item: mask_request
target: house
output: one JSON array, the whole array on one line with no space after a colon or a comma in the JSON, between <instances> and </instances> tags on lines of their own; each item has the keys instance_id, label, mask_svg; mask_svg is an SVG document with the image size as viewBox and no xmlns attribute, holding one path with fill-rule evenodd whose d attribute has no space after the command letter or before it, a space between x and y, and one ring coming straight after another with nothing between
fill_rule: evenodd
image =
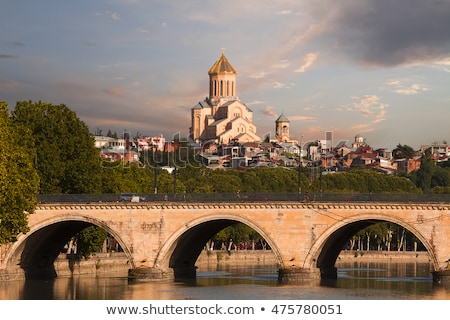
<instances>
[{"instance_id":1,"label":"house","mask_svg":"<svg viewBox=\"0 0 450 320\"><path fill-rule=\"evenodd\" d=\"M167 142L165 143L163 148L163 152L174 152L179 149L180 143L176 141L170 141L172 142Z\"/></svg>"},{"instance_id":2,"label":"house","mask_svg":"<svg viewBox=\"0 0 450 320\"><path fill-rule=\"evenodd\" d=\"M139 151L164 151L164 146L166 142L165 138L161 135L159 136L149 136L137 139L137 147Z\"/></svg>"},{"instance_id":3,"label":"house","mask_svg":"<svg viewBox=\"0 0 450 320\"><path fill-rule=\"evenodd\" d=\"M298 145L294 142L290 141L292 142L281 142L277 144L282 148L282 153L288 153L294 155L298 157L300 153L300 149Z\"/></svg>"},{"instance_id":4,"label":"house","mask_svg":"<svg viewBox=\"0 0 450 320\"><path fill-rule=\"evenodd\" d=\"M94 144L97 149L106 149L121 150L125 150L126 148L126 140L124 139L120 139L104 136L94 136Z\"/></svg>"},{"instance_id":5,"label":"house","mask_svg":"<svg viewBox=\"0 0 450 320\"><path fill-rule=\"evenodd\" d=\"M94 142L95 148L100 149L104 148L108 148L110 143L115 140L114 138L105 136L100 136L96 135L95 137L94 135Z\"/></svg>"},{"instance_id":6,"label":"house","mask_svg":"<svg viewBox=\"0 0 450 320\"><path fill-rule=\"evenodd\" d=\"M151 145L147 139L142 138L138 138L137 141L138 150L141 151L147 151L151 149Z\"/></svg>"},{"instance_id":7,"label":"house","mask_svg":"<svg viewBox=\"0 0 450 320\"><path fill-rule=\"evenodd\" d=\"M164 147L166 142L166 139L162 136L164 135L158 135L160 136L147 137L145 138L154 151L164 151Z\"/></svg>"},{"instance_id":8,"label":"house","mask_svg":"<svg viewBox=\"0 0 450 320\"><path fill-rule=\"evenodd\" d=\"M432 159L436 162L448 161L450 154L450 149L447 143L434 143L430 145L425 145L421 146L420 150L422 154L428 149L430 149Z\"/></svg>"},{"instance_id":9,"label":"house","mask_svg":"<svg viewBox=\"0 0 450 320\"><path fill-rule=\"evenodd\" d=\"M129 162L133 162L135 163L139 162L139 155L137 152L133 151L120 150L108 149L101 149L100 152L100 157L105 160L112 161L110 162L118 161L122 161L122 160L127 163Z\"/></svg>"},{"instance_id":10,"label":"house","mask_svg":"<svg viewBox=\"0 0 450 320\"><path fill-rule=\"evenodd\" d=\"M408 174L414 171L416 171L420 169L421 160L421 156L417 156L409 160L405 158L401 159L395 159L393 163L394 167L395 169L396 167L397 172Z\"/></svg>"}]
</instances>

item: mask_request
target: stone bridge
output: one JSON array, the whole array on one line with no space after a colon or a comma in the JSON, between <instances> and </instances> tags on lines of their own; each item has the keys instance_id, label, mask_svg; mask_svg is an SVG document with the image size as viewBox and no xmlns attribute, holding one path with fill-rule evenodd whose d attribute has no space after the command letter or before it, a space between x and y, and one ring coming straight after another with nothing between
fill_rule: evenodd
<instances>
[{"instance_id":1,"label":"stone bridge","mask_svg":"<svg viewBox=\"0 0 450 320\"><path fill-rule=\"evenodd\" d=\"M336 278L335 262L346 241L361 229L378 222L391 222L404 227L414 234L426 248L434 268L434 279L439 282L443 280L447 281L450 257L450 203L401 203L369 202L365 203L289 202L258 202L201 203L179 202L103 203L62 203L40 204L34 214L29 215L30 232L19 236L17 242L0 247L0 278L8 278L7 274L26 277L57 276L53 265L60 252L71 237L89 225L96 225L108 231L118 242L123 249L129 263L130 275L145 278L172 278L195 277L195 263L207 241L222 229L237 222L244 223L258 232L271 247L279 263L279 279L287 282L301 279Z\"/></svg>"}]
</instances>

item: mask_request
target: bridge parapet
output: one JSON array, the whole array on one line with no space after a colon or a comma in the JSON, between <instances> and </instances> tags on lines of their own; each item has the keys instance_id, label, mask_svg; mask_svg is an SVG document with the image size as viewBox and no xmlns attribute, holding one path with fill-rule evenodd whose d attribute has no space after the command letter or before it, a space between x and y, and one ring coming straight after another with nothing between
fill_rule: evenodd
<instances>
[{"instance_id":1,"label":"bridge parapet","mask_svg":"<svg viewBox=\"0 0 450 320\"><path fill-rule=\"evenodd\" d=\"M402 193L398 194L392 193L218 193L196 194L138 194L140 199L146 199L142 202L188 202L211 203L236 202L247 202L251 203L266 202L297 202L302 201L315 202L350 203L373 202L412 203L450 203L450 194L433 194L411 193ZM84 203L119 202L119 195L113 194L40 194L36 196L39 203Z\"/></svg>"},{"instance_id":2,"label":"bridge parapet","mask_svg":"<svg viewBox=\"0 0 450 320\"><path fill-rule=\"evenodd\" d=\"M173 210L206 210L229 209L236 209L240 210L257 208L264 209L318 210L400 210L423 211L450 211L450 203L406 203L384 202L352 203L343 203L339 202L335 203L327 202L297 202L275 201L266 201L262 202L231 202L217 203L185 202L152 202L130 203L117 203L115 202L105 203L42 203L37 206L37 211L56 210Z\"/></svg>"}]
</instances>

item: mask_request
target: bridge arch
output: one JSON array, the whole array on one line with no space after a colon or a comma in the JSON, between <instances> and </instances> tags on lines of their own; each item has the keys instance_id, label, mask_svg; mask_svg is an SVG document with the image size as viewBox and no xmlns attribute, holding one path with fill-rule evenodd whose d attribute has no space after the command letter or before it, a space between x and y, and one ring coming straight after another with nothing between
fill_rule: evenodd
<instances>
[{"instance_id":1,"label":"bridge arch","mask_svg":"<svg viewBox=\"0 0 450 320\"><path fill-rule=\"evenodd\" d=\"M209 240L221 230L236 223L240 222L250 227L260 234L270 246L280 266L283 260L280 252L271 236L260 226L255 222L245 217L235 214L207 214L184 223L182 227L178 228L173 234L169 236L156 257L154 265L158 268L165 270L173 269L175 278L191 278L195 277L196 270L195 263L208 240Z\"/></svg>"},{"instance_id":2,"label":"bridge arch","mask_svg":"<svg viewBox=\"0 0 450 320\"><path fill-rule=\"evenodd\" d=\"M450 277L450 245L448 241L450 234L450 205L446 203L394 203L370 202L364 203L320 202L285 202L279 201L247 202L165 202L125 203L110 202L92 203L44 203L39 205L35 213L28 216L30 232L19 236L17 242L0 246L0 280L15 277L23 277L24 266L30 276L39 266L48 267L40 269L51 272L50 263L64 246L63 240L90 225L96 225L108 231L119 243L128 259L125 268L129 268L129 277L148 279L170 278L174 267L180 272L195 270L195 260L205 244L214 233L231 224L240 222L252 228L262 236L272 248L279 265L279 279L286 282L307 279L319 279L321 270L332 269L344 242L357 231L375 222L386 221L401 225L414 234L426 248L434 265L433 280L444 281ZM190 252L194 247L197 252Z\"/></svg>"},{"instance_id":3,"label":"bridge arch","mask_svg":"<svg viewBox=\"0 0 450 320\"><path fill-rule=\"evenodd\" d=\"M25 278L55 278L57 275L53 265L54 262L60 253L64 245L76 234L87 227L94 225L106 230L119 243L132 267L134 267L134 262L132 258L132 253L121 237L119 233L106 223L91 216L68 214L63 214L59 216L40 221L40 223L33 225L28 233L21 235L8 251L8 255L5 258L5 265L10 268L19 266L25 274Z\"/></svg>"},{"instance_id":4,"label":"bridge arch","mask_svg":"<svg viewBox=\"0 0 450 320\"><path fill-rule=\"evenodd\" d=\"M423 234L414 225L418 222L414 223L405 221L394 216L390 216L381 214L363 214L343 219L327 229L321 234L313 244L304 261L305 268L319 268L321 273L321 278L336 278L336 272L335 263L346 241L359 231L373 224L384 222L391 222L403 227L415 235L425 247L436 271L438 263L433 246Z\"/></svg>"}]
</instances>

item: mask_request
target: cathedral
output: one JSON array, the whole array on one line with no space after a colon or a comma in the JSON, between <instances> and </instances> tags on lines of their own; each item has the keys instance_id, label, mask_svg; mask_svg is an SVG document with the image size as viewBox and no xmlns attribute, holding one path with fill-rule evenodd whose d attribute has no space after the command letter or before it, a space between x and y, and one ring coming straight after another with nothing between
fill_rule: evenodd
<instances>
[{"instance_id":1,"label":"cathedral","mask_svg":"<svg viewBox=\"0 0 450 320\"><path fill-rule=\"evenodd\" d=\"M228 143L232 141L237 141L241 143L262 141L256 133L256 126L252 122L252 111L245 104L241 102L237 96L236 87L236 82L237 72L222 52L219 58L208 71L209 79L209 96L191 108L191 121L190 136L192 140L198 143L209 141L220 143Z\"/></svg>"}]
</instances>

